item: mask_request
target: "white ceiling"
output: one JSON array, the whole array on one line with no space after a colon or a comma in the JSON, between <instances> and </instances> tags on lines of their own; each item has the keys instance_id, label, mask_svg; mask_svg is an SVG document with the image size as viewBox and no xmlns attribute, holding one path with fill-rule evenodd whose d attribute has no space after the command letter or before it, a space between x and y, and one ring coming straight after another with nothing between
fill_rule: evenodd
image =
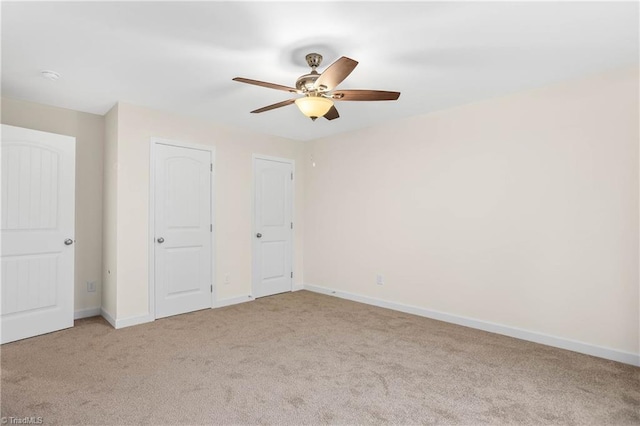
<instances>
[{"instance_id":1,"label":"white ceiling","mask_svg":"<svg viewBox=\"0 0 640 426\"><path fill-rule=\"evenodd\" d=\"M638 64L638 2L490 2L261 2L23 2L2 2L2 95L97 114L105 114L118 100L298 140L307 140L370 126L381 121L420 114L622 66ZM308 72L303 55L313 51L325 56L320 71L342 55L361 62L339 88L393 90L403 93L397 102L341 102L336 105L342 117L334 121L306 119L294 105L259 114L248 114L251 110L290 98L290 93L233 82L231 78L238 76L293 86L297 77ZM55 70L63 76L55 83L40 77L41 70Z\"/></svg>"}]
</instances>

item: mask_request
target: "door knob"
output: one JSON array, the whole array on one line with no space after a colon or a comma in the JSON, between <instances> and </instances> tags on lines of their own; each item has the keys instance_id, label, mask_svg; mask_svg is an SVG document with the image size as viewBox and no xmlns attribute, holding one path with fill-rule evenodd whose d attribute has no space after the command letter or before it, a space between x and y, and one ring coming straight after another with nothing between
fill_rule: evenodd
<instances>
[{"instance_id":1,"label":"door knob","mask_svg":"<svg viewBox=\"0 0 640 426\"><path fill-rule=\"evenodd\" d=\"M163 237L161 237L157 239L157 241L160 245L161 244L165 241Z\"/></svg>"},{"instance_id":2,"label":"door knob","mask_svg":"<svg viewBox=\"0 0 640 426\"><path fill-rule=\"evenodd\" d=\"M257 238L261 238L262 236L262 234L261 233L257 233L256 236Z\"/></svg>"},{"instance_id":3,"label":"door knob","mask_svg":"<svg viewBox=\"0 0 640 426\"><path fill-rule=\"evenodd\" d=\"M74 241L71 239L66 239L64 242L65 245L72 245Z\"/></svg>"}]
</instances>

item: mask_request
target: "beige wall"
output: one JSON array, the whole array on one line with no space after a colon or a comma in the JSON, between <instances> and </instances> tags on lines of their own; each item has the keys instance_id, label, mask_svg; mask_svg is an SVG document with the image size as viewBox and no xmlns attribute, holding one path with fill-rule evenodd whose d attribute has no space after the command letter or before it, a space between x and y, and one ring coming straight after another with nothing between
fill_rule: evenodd
<instances>
[{"instance_id":1,"label":"beige wall","mask_svg":"<svg viewBox=\"0 0 640 426\"><path fill-rule=\"evenodd\" d=\"M639 353L638 150L638 68L632 68L407 119L306 144L305 233L305 283L490 322L631 353ZM384 275L385 285L376 286L376 274ZM309 166L312 154L317 167Z\"/></svg>"},{"instance_id":2,"label":"beige wall","mask_svg":"<svg viewBox=\"0 0 640 426\"><path fill-rule=\"evenodd\" d=\"M76 197L75 220L76 231L75 262L75 311L98 309L101 305L102 231L102 182L104 127L104 118L97 115L6 98L2 98L1 122L5 124L65 135L76 137ZM96 293L87 292L87 281L95 281L97 285Z\"/></svg>"},{"instance_id":3,"label":"beige wall","mask_svg":"<svg viewBox=\"0 0 640 426\"><path fill-rule=\"evenodd\" d=\"M117 320L125 320L148 314L149 174L149 156L150 138L155 137L215 147L215 249L216 265L215 276L217 301L251 295L251 221L252 153L262 154L296 160L296 170L303 158L303 145L297 142L226 127L132 105L120 103L118 107L117 186ZM298 172L295 182L295 219L296 223L294 268L296 272L295 283L302 286L303 197L304 173ZM224 285L224 274L230 274L230 284Z\"/></svg>"},{"instance_id":4,"label":"beige wall","mask_svg":"<svg viewBox=\"0 0 640 426\"><path fill-rule=\"evenodd\" d=\"M114 107L105 117L2 98L2 123L77 137L76 204L76 311L101 307L114 319L125 320L148 314L149 140L154 137L215 146L216 297L219 301L251 294L251 155L255 153L296 160L295 203L295 285L310 284L582 342L629 353L639 353L640 320L639 303L639 199L638 68L631 68L399 121L304 144L122 103ZM96 293L86 293L86 281L105 282ZM386 283L378 287L375 275L382 274ZM224 274L230 275L230 285L224 285ZM312 154L317 167L310 167Z\"/></svg>"}]
</instances>

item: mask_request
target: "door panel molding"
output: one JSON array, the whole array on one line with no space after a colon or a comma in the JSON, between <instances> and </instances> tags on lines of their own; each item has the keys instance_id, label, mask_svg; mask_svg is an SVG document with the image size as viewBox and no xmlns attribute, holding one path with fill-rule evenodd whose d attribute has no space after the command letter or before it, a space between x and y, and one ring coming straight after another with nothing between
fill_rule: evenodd
<instances>
[{"instance_id":1,"label":"door panel molding","mask_svg":"<svg viewBox=\"0 0 640 426\"><path fill-rule=\"evenodd\" d=\"M216 165L215 147L207 145L197 144L155 137L150 138L149 162L150 168L149 195L149 217L148 240L148 308L149 316L152 321L156 319L155 262L156 257L155 252L156 247L155 234L156 223L155 222L156 212L155 205L156 165L157 145L165 145L202 151L209 151L212 165L210 183L210 222L212 226L210 234L210 239L211 249L210 253L211 271L210 273L213 290L210 297L210 307L216 306L216 251L215 236L216 232L215 215L215 177Z\"/></svg>"}]
</instances>

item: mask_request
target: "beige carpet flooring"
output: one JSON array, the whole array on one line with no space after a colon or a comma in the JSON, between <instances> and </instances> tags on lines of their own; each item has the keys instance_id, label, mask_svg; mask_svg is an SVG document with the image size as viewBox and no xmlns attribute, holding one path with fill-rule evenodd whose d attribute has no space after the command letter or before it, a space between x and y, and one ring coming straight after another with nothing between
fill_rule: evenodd
<instances>
[{"instance_id":1,"label":"beige carpet flooring","mask_svg":"<svg viewBox=\"0 0 640 426\"><path fill-rule=\"evenodd\" d=\"M1 349L2 385L1 416L18 418L41 416L45 424L157 424L485 424L536 425L540 424L601 425L640 424L640 368L419 317L308 292L303 291L262 298L254 302L178 316L115 331L100 317L77 321L75 328L4 345Z\"/></svg>"}]
</instances>

